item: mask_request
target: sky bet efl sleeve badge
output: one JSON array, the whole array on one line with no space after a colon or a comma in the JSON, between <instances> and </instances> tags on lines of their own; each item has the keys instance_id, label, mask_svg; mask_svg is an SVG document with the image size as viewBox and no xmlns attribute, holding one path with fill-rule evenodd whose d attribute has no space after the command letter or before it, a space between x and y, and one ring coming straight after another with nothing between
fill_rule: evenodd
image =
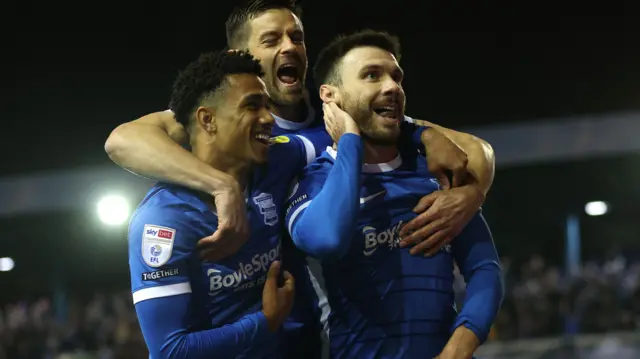
<instances>
[{"instance_id":1,"label":"sky bet efl sleeve badge","mask_svg":"<svg viewBox=\"0 0 640 359\"><path fill-rule=\"evenodd\" d=\"M175 229L147 224L144 228L142 243L142 256L146 264L152 267L160 267L165 264L170 259L173 247L176 231Z\"/></svg>"}]
</instances>

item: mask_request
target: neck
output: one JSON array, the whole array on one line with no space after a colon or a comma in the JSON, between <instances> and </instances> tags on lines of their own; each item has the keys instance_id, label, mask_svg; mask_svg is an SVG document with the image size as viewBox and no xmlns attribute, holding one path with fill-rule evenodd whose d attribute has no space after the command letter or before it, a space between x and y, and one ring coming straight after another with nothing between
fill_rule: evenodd
<instances>
[{"instance_id":1,"label":"neck","mask_svg":"<svg viewBox=\"0 0 640 359\"><path fill-rule=\"evenodd\" d=\"M301 100L294 104L288 105L277 104L272 102L271 104L272 108L272 112L279 117L285 120L293 122L304 122L307 118L309 109L308 100L308 94L305 89L304 97Z\"/></svg>"},{"instance_id":2,"label":"neck","mask_svg":"<svg viewBox=\"0 0 640 359\"><path fill-rule=\"evenodd\" d=\"M365 140L364 143L364 162L368 164L373 164L386 163L391 161L398 156L398 150L396 145L386 145L374 144L369 141Z\"/></svg>"},{"instance_id":3,"label":"neck","mask_svg":"<svg viewBox=\"0 0 640 359\"><path fill-rule=\"evenodd\" d=\"M390 162L395 159L398 155L398 150L396 145L386 145L374 144L369 141L365 139L363 144L364 148L363 159L365 164L375 164L386 163ZM337 143L334 143L333 146L334 150L337 150Z\"/></svg>"},{"instance_id":4,"label":"neck","mask_svg":"<svg viewBox=\"0 0 640 359\"><path fill-rule=\"evenodd\" d=\"M197 158L215 169L227 174L236 180L244 191L246 188L251 170L251 162L240 161L233 156L223 151L211 151L211 148L197 147L193 147L192 151Z\"/></svg>"}]
</instances>

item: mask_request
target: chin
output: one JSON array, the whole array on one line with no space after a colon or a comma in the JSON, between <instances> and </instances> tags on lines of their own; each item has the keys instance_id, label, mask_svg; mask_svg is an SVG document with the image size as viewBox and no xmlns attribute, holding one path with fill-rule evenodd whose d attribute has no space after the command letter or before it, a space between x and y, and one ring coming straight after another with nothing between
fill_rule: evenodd
<instances>
[{"instance_id":1,"label":"chin","mask_svg":"<svg viewBox=\"0 0 640 359\"><path fill-rule=\"evenodd\" d=\"M274 96L273 101L278 104L283 105L296 105L302 101L303 97L303 93L301 92L282 92L277 95L277 97Z\"/></svg>"},{"instance_id":2,"label":"chin","mask_svg":"<svg viewBox=\"0 0 640 359\"><path fill-rule=\"evenodd\" d=\"M399 130L383 130L381 131L377 131L374 133L368 134L364 134L367 139L373 144L383 146L393 146L397 145L398 140L399 136Z\"/></svg>"}]
</instances>

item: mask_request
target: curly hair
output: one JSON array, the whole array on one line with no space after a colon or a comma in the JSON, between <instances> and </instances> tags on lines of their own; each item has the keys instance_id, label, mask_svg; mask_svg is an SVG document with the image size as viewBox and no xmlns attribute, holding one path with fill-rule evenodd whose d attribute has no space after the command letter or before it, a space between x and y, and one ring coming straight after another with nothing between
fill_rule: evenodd
<instances>
[{"instance_id":1,"label":"curly hair","mask_svg":"<svg viewBox=\"0 0 640 359\"><path fill-rule=\"evenodd\" d=\"M227 19L225 24L226 30L227 45L231 48L243 48L249 34L245 31L245 26L247 22L255 18L266 11L273 9L288 9L301 19L301 9L296 4L296 0L244 0L241 5L237 6L231 13Z\"/></svg>"},{"instance_id":2,"label":"curly hair","mask_svg":"<svg viewBox=\"0 0 640 359\"><path fill-rule=\"evenodd\" d=\"M170 104L170 108L174 113L177 121L189 129L193 112L202 101L216 95L223 85L227 75L238 74L251 74L261 77L263 73L259 61L247 52L241 51L224 51L205 53L189 64L180 72L173 84Z\"/></svg>"},{"instance_id":3,"label":"curly hair","mask_svg":"<svg viewBox=\"0 0 640 359\"><path fill-rule=\"evenodd\" d=\"M399 62L401 54L401 46L398 38L387 33L367 29L356 32L349 35L340 35L327 45L320 51L313 70L314 79L317 85L328 84L338 85L340 82L339 65L344 56L351 50L355 48L368 46L380 48L393 54Z\"/></svg>"}]
</instances>

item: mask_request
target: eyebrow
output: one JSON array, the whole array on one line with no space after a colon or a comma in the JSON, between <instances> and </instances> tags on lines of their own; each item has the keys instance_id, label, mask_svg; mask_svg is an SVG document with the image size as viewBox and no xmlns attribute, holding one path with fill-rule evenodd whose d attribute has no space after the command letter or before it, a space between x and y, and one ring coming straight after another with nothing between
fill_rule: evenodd
<instances>
[{"instance_id":1,"label":"eyebrow","mask_svg":"<svg viewBox=\"0 0 640 359\"><path fill-rule=\"evenodd\" d=\"M266 37L273 36L278 36L281 34L278 31L274 30L270 30L265 32L261 34L260 34L259 38L262 39Z\"/></svg>"},{"instance_id":2,"label":"eyebrow","mask_svg":"<svg viewBox=\"0 0 640 359\"><path fill-rule=\"evenodd\" d=\"M267 30L259 35L259 38L262 39L269 36L279 36L281 35L281 31L277 30ZM293 30L293 33L297 33L304 34L304 31L300 28L296 26Z\"/></svg>"},{"instance_id":3,"label":"eyebrow","mask_svg":"<svg viewBox=\"0 0 640 359\"><path fill-rule=\"evenodd\" d=\"M264 102L266 99L267 95L261 92L260 92L258 93L252 93L244 97L241 102L242 105L246 105L247 103L254 102Z\"/></svg>"},{"instance_id":4,"label":"eyebrow","mask_svg":"<svg viewBox=\"0 0 640 359\"><path fill-rule=\"evenodd\" d=\"M362 74L363 72L375 70L378 71L383 71L385 70L385 66L380 65L376 64L368 64L370 65L365 65L359 72L359 74ZM395 66L397 67L394 67L393 73L399 73L403 78L404 76L404 72L402 68Z\"/></svg>"}]
</instances>

